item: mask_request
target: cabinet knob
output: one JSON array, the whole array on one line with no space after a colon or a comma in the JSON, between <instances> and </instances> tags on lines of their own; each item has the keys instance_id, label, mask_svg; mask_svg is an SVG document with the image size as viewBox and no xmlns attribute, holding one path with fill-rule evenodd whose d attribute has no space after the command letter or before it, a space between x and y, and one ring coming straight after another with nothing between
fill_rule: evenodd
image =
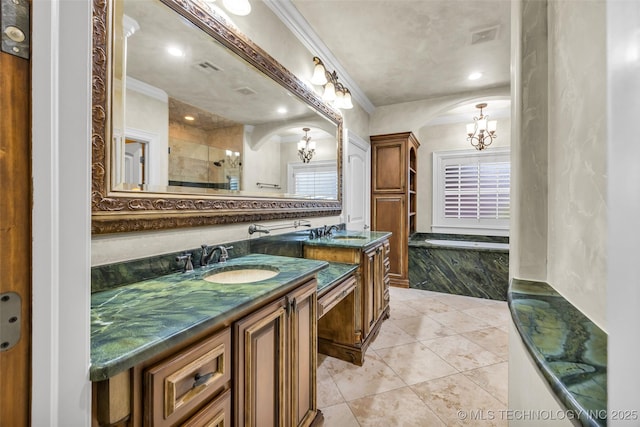
<instances>
[{"instance_id":1,"label":"cabinet knob","mask_svg":"<svg viewBox=\"0 0 640 427\"><path fill-rule=\"evenodd\" d=\"M201 373L197 373L194 377L194 382L192 388L196 388L206 383L214 374L215 373L211 372L203 375L199 374Z\"/></svg>"}]
</instances>

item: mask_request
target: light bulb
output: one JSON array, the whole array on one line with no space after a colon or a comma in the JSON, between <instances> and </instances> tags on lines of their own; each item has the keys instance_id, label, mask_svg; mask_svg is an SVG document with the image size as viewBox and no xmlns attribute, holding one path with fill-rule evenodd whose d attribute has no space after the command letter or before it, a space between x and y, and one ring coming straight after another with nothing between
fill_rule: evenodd
<instances>
[{"instance_id":1,"label":"light bulb","mask_svg":"<svg viewBox=\"0 0 640 427\"><path fill-rule=\"evenodd\" d=\"M326 83L324 92L322 96L322 98L326 101L332 101L336 99L336 96L334 84L331 82L327 82L329 83Z\"/></svg>"},{"instance_id":2,"label":"light bulb","mask_svg":"<svg viewBox=\"0 0 640 427\"><path fill-rule=\"evenodd\" d=\"M223 0L223 4L226 9L231 13L240 16L244 16L248 15L251 11L251 6L248 0Z\"/></svg>"},{"instance_id":3,"label":"light bulb","mask_svg":"<svg viewBox=\"0 0 640 427\"><path fill-rule=\"evenodd\" d=\"M487 130L490 132L495 132L497 128L497 122L496 120L492 120L488 122L488 126Z\"/></svg>"},{"instance_id":4,"label":"light bulb","mask_svg":"<svg viewBox=\"0 0 640 427\"><path fill-rule=\"evenodd\" d=\"M312 76L311 79L311 83L315 85L323 85L327 83L326 72L326 71L323 65L319 63L314 67L314 71Z\"/></svg>"},{"instance_id":5,"label":"light bulb","mask_svg":"<svg viewBox=\"0 0 640 427\"><path fill-rule=\"evenodd\" d=\"M469 135L473 135L475 131L475 128L476 124L474 123L470 123L466 125L467 133Z\"/></svg>"},{"instance_id":6,"label":"light bulb","mask_svg":"<svg viewBox=\"0 0 640 427\"><path fill-rule=\"evenodd\" d=\"M345 91L343 102L343 108L346 109L352 109L353 107L350 91L346 90Z\"/></svg>"}]
</instances>

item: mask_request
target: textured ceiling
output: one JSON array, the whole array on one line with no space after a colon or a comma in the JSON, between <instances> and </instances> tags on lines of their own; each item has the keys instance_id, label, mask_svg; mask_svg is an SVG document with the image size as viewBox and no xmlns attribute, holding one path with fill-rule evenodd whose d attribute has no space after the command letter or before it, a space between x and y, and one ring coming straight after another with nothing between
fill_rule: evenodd
<instances>
[{"instance_id":1,"label":"textured ceiling","mask_svg":"<svg viewBox=\"0 0 640 427\"><path fill-rule=\"evenodd\" d=\"M333 0L292 0L295 6L320 38L376 107L508 85L510 80L510 0ZM497 32L494 40L472 44L472 34L496 26ZM475 70L484 74L479 80L468 81L469 74Z\"/></svg>"}]
</instances>

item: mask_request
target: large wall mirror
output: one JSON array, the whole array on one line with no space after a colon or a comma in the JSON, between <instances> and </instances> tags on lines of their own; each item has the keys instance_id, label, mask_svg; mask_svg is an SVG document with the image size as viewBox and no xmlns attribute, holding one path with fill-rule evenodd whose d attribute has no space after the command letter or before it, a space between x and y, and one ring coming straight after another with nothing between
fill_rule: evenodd
<instances>
[{"instance_id":1,"label":"large wall mirror","mask_svg":"<svg viewBox=\"0 0 640 427\"><path fill-rule=\"evenodd\" d=\"M92 233L123 232L301 217L336 215L341 212L342 174L342 117L296 77L234 27L211 2L195 0L94 0ZM314 149L311 159L303 159L298 152L301 142L306 140Z\"/></svg>"}]
</instances>

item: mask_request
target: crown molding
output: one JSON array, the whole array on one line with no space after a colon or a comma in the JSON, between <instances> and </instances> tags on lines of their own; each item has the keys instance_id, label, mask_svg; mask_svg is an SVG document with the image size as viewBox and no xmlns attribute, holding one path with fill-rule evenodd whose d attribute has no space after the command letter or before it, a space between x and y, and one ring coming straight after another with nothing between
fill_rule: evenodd
<instances>
[{"instance_id":1,"label":"crown molding","mask_svg":"<svg viewBox=\"0 0 640 427\"><path fill-rule=\"evenodd\" d=\"M316 56L320 57L329 71L333 69L337 71L340 79L346 87L350 90L353 99L365 109L371 115L376 108L328 48L293 4L291 0L265 0L265 3L310 52L316 52Z\"/></svg>"}]
</instances>

